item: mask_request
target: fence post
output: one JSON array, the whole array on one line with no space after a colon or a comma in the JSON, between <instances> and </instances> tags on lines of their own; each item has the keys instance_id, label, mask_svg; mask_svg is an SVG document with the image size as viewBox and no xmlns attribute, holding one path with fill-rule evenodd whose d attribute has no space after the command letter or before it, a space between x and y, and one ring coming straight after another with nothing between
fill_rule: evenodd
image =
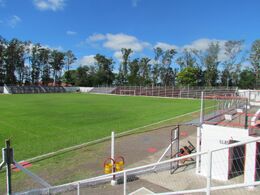
<instances>
[{"instance_id":1,"label":"fence post","mask_svg":"<svg viewBox=\"0 0 260 195\"><path fill-rule=\"evenodd\" d=\"M80 195L80 183L78 181L77 186L77 195Z\"/></svg>"},{"instance_id":2,"label":"fence post","mask_svg":"<svg viewBox=\"0 0 260 195\"><path fill-rule=\"evenodd\" d=\"M123 186L124 190L124 195L127 195L127 188L126 190L127 184L127 174L125 170L124 173L124 188Z\"/></svg>"},{"instance_id":3,"label":"fence post","mask_svg":"<svg viewBox=\"0 0 260 195\"><path fill-rule=\"evenodd\" d=\"M113 130L111 133L111 159L112 159L114 160L115 158L114 159L115 155L115 146L114 148L115 144L115 135ZM113 174L113 179L112 177L111 184L112 186L116 185L117 182L116 181L115 174ZM113 163L112 173L113 173L115 172L114 167L114 162L111 160L112 165Z\"/></svg>"},{"instance_id":4,"label":"fence post","mask_svg":"<svg viewBox=\"0 0 260 195\"><path fill-rule=\"evenodd\" d=\"M211 191L211 180L212 164L212 151L208 151L207 156L207 182L206 191L206 195L210 195Z\"/></svg>"}]
</instances>

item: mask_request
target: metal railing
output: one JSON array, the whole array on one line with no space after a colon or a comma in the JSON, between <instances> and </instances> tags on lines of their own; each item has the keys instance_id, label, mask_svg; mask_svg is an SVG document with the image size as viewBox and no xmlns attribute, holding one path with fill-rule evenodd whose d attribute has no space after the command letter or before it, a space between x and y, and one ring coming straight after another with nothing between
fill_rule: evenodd
<instances>
[{"instance_id":1,"label":"metal railing","mask_svg":"<svg viewBox=\"0 0 260 195\"><path fill-rule=\"evenodd\" d=\"M214 175L214 170L219 169L219 173L221 173L221 166L217 166L221 164L222 159L218 152L228 150L242 146L245 146L253 151L258 151L251 144L257 145L260 141L260 137L256 138L251 138L245 141L235 143L207 151L199 152L184 156L171 159L134 168L127 169L122 171L87 179L48 188L37 189L26 192L15 193L20 195L39 194L61 194L69 192L72 194L120 194L134 194L133 192L141 186L156 189L156 194L166 195L179 194L183 194L204 193L208 195L215 191L228 190L227 194L229 194L231 190L235 190L242 189L238 192L244 195L247 187L256 187L260 185L260 181L254 180L248 182L247 180L241 181L234 180L221 182L215 182ZM204 161L204 173L196 173L193 163L189 163L187 164L193 168L182 171L178 171L178 169L183 169L183 165L180 165L180 162L187 161L194 159L198 156L203 157ZM169 170L171 162L177 166L177 171L171 174ZM114 175L118 183L115 187L110 185L110 182L114 177ZM231 160L243 158L245 159L245 154L241 155ZM256 154L256 159L259 154L259 150ZM256 162L258 167L260 162ZM257 170L248 170L252 172ZM259 188L255 189L260 192ZM214 165L212 160L214 157Z\"/></svg>"}]
</instances>

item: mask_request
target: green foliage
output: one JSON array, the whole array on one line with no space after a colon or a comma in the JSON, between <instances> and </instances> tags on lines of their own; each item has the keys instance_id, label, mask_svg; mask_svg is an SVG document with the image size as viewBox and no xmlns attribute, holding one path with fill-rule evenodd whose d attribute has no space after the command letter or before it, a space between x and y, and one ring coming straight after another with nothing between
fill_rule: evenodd
<instances>
[{"instance_id":1,"label":"green foliage","mask_svg":"<svg viewBox=\"0 0 260 195\"><path fill-rule=\"evenodd\" d=\"M240 83L240 73L243 69L242 64L247 58L251 62L249 65L255 76L255 84L251 87L258 88L260 85L260 39L253 42L249 56L242 54L244 41L240 40L230 40L220 45L219 41L211 42L206 48L199 50L188 48L183 49L177 54L175 49L164 50L160 47L154 48L154 58L142 57L131 60L131 54L138 55L130 48L121 48L122 57L122 61L117 64L114 63L113 59L100 54L95 54L95 64L82 64L89 66L79 70L70 71L71 67L76 61L76 57L71 50L63 52L44 47L38 43L34 44L29 41L25 42L15 39L9 41L0 36L0 85L7 84L48 84L51 82L56 83L64 82L68 84L78 84L83 86L112 85L158 85L175 86L178 72L182 72L186 67L194 67L198 68L198 73L196 85L203 86L216 86L220 85L231 86L236 86ZM195 81L186 81L182 78L178 80L179 84L185 85L189 82L192 86ZM118 73L113 67L118 67Z\"/></svg>"},{"instance_id":2,"label":"green foliage","mask_svg":"<svg viewBox=\"0 0 260 195\"><path fill-rule=\"evenodd\" d=\"M114 75L112 71L113 71L113 60L110 58L106 58L105 56L98 54L93 58L95 58L97 66L97 71L96 75L97 79L97 84L100 85L111 85L114 79Z\"/></svg>"},{"instance_id":3,"label":"green foliage","mask_svg":"<svg viewBox=\"0 0 260 195\"><path fill-rule=\"evenodd\" d=\"M198 85L199 69L195 67L187 67L182 70L182 71L178 73L177 78L178 83L185 86L196 86Z\"/></svg>"},{"instance_id":4,"label":"green foliage","mask_svg":"<svg viewBox=\"0 0 260 195\"><path fill-rule=\"evenodd\" d=\"M207 86L215 86L217 82L218 76L218 66L220 62L219 61L218 57L220 49L218 43L211 43L206 51L204 58L204 63L206 68L205 73L205 79Z\"/></svg>"},{"instance_id":5,"label":"green foliage","mask_svg":"<svg viewBox=\"0 0 260 195\"><path fill-rule=\"evenodd\" d=\"M255 40L251 48L250 55L250 59L252 66L255 77L255 84L254 86L255 88L260 87L260 40Z\"/></svg>"},{"instance_id":6,"label":"green foliage","mask_svg":"<svg viewBox=\"0 0 260 195\"><path fill-rule=\"evenodd\" d=\"M255 76L253 71L246 69L247 70L243 70L240 74L240 76L239 87L242 89L252 89L254 88L255 80Z\"/></svg>"},{"instance_id":7,"label":"green foliage","mask_svg":"<svg viewBox=\"0 0 260 195\"><path fill-rule=\"evenodd\" d=\"M67 74L65 76L65 81L66 83L70 83L71 85L72 81L72 75L69 73L71 73L70 70L71 63L72 65L76 60L77 59L71 50L68 50L65 54L65 64L67 68Z\"/></svg>"},{"instance_id":8,"label":"green foliage","mask_svg":"<svg viewBox=\"0 0 260 195\"><path fill-rule=\"evenodd\" d=\"M135 86L140 85L139 72L140 67L139 64L139 59L137 58L135 59L129 63L129 74L128 79L129 85Z\"/></svg>"}]
</instances>

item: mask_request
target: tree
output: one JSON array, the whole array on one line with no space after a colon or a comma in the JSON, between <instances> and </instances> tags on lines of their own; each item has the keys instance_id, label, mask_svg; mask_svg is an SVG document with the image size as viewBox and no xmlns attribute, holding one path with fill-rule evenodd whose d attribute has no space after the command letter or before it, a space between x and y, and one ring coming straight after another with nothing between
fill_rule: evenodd
<instances>
[{"instance_id":1,"label":"tree","mask_svg":"<svg viewBox=\"0 0 260 195\"><path fill-rule=\"evenodd\" d=\"M5 50L7 45L7 41L2 37L0 35L0 85L3 85L4 84L5 76L5 64L4 64Z\"/></svg>"},{"instance_id":2,"label":"tree","mask_svg":"<svg viewBox=\"0 0 260 195\"><path fill-rule=\"evenodd\" d=\"M212 43L214 42L210 43L208 48L205 53L203 59L206 70L205 71L205 77L206 85L209 86L215 86L217 82L218 76L218 66L220 62L219 61L218 57L220 49L219 46L218 42L214 43Z\"/></svg>"},{"instance_id":3,"label":"tree","mask_svg":"<svg viewBox=\"0 0 260 195\"><path fill-rule=\"evenodd\" d=\"M151 83L150 74L150 70L151 68L149 63L151 59L150 59L146 57L143 58L142 57L139 63L139 71L140 77L139 75L140 81L140 85L144 85L143 86L147 85Z\"/></svg>"},{"instance_id":4,"label":"tree","mask_svg":"<svg viewBox=\"0 0 260 195\"><path fill-rule=\"evenodd\" d=\"M61 77L61 71L63 67L64 63L64 58L65 54L56 50L52 50L54 51L51 51L50 60L50 64L52 68L53 72L53 80L54 78L53 84L56 85L56 81ZM59 72L59 76L58 74Z\"/></svg>"},{"instance_id":5,"label":"tree","mask_svg":"<svg viewBox=\"0 0 260 195\"><path fill-rule=\"evenodd\" d=\"M225 49L225 58L226 58L223 63L224 65L224 71L222 75L223 76L225 76L227 80L225 83L228 86L233 83L234 85L238 85L238 80L241 67L242 60L243 59L238 56L241 52L242 50L242 46L244 41L240 40L241 41L234 41L230 40L230 41L225 42L224 51ZM224 84L223 77L222 78L222 84Z\"/></svg>"},{"instance_id":6,"label":"tree","mask_svg":"<svg viewBox=\"0 0 260 195\"><path fill-rule=\"evenodd\" d=\"M178 83L185 86L197 86L198 84L199 68L195 67L192 67L188 66L178 73L177 78Z\"/></svg>"},{"instance_id":7,"label":"tree","mask_svg":"<svg viewBox=\"0 0 260 195\"><path fill-rule=\"evenodd\" d=\"M90 72L90 68L87 66L80 66L77 68L76 77L76 85L81 86L93 86L93 78L92 81L89 77L90 73L88 72Z\"/></svg>"},{"instance_id":8,"label":"tree","mask_svg":"<svg viewBox=\"0 0 260 195\"><path fill-rule=\"evenodd\" d=\"M157 48L154 48L155 57L154 58L155 63L154 63L151 71L152 75L152 79L153 85L157 85L159 81L161 67L162 65L160 61L161 58L164 53L162 49L159 47L155 47Z\"/></svg>"},{"instance_id":9,"label":"tree","mask_svg":"<svg viewBox=\"0 0 260 195\"><path fill-rule=\"evenodd\" d=\"M71 64L73 64L77 59L71 50L68 50L65 54L65 61L67 72L65 79L66 83L70 83L72 80L71 81L70 68Z\"/></svg>"},{"instance_id":10,"label":"tree","mask_svg":"<svg viewBox=\"0 0 260 195\"><path fill-rule=\"evenodd\" d=\"M22 74L22 70L24 66L24 57L23 43L17 39L12 39L7 46L7 47L5 50L4 57L5 55L4 61L5 59L5 68L6 72L5 77L5 83L8 84L15 84L17 80L15 72L17 68L18 70L19 81L21 82Z\"/></svg>"},{"instance_id":11,"label":"tree","mask_svg":"<svg viewBox=\"0 0 260 195\"><path fill-rule=\"evenodd\" d=\"M255 75L253 71L248 69L244 70L240 73L239 87L242 89L253 89L255 84Z\"/></svg>"},{"instance_id":12,"label":"tree","mask_svg":"<svg viewBox=\"0 0 260 195\"><path fill-rule=\"evenodd\" d=\"M256 40L252 45L250 53L250 59L253 70L255 77L255 83L254 87L257 88L259 85L260 87L260 40Z\"/></svg>"},{"instance_id":13,"label":"tree","mask_svg":"<svg viewBox=\"0 0 260 195\"><path fill-rule=\"evenodd\" d=\"M175 72L171 67L172 60L174 56L177 52L176 53L175 49L170 49L165 51L162 56L162 65L160 69L160 77L162 84L167 86L168 85L175 85L174 80L175 82L175 76L176 76Z\"/></svg>"},{"instance_id":14,"label":"tree","mask_svg":"<svg viewBox=\"0 0 260 195\"><path fill-rule=\"evenodd\" d=\"M112 84L114 79L113 68L113 60L110 58L106 58L105 56L98 54L94 57L96 61L98 67L97 68L97 72L98 84L101 85L110 85Z\"/></svg>"},{"instance_id":15,"label":"tree","mask_svg":"<svg viewBox=\"0 0 260 195\"><path fill-rule=\"evenodd\" d=\"M40 78L40 70L41 72L40 65L40 60L39 58L40 54L39 56L40 48L41 48L40 44L36 44L34 45L33 45L31 53L31 57L29 58L31 63L31 69L32 67L31 74L31 79L32 83L38 83Z\"/></svg>"},{"instance_id":16,"label":"tree","mask_svg":"<svg viewBox=\"0 0 260 195\"><path fill-rule=\"evenodd\" d=\"M46 48L40 48L39 51L39 61L42 72L41 75L41 79L43 84L47 84L47 83L51 82L50 73L50 66L49 62L50 58L50 51L51 53L50 49Z\"/></svg>"},{"instance_id":17,"label":"tree","mask_svg":"<svg viewBox=\"0 0 260 195\"><path fill-rule=\"evenodd\" d=\"M127 83L128 71L129 58L131 54L132 52L133 54L133 50L129 48L130 49L124 48L121 49L122 55L122 63L120 65L118 76L118 83L121 84L125 84Z\"/></svg>"},{"instance_id":18,"label":"tree","mask_svg":"<svg viewBox=\"0 0 260 195\"><path fill-rule=\"evenodd\" d=\"M222 72L221 77L221 85L224 86L228 86L226 87L231 86L232 86L232 78L230 73L226 67Z\"/></svg>"},{"instance_id":19,"label":"tree","mask_svg":"<svg viewBox=\"0 0 260 195\"><path fill-rule=\"evenodd\" d=\"M181 54L181 56L176 59L176 63L180 66L180 70L182 70L187 67L194 67L196 63L196 58L194 57L192 52L186 48L185 48Z\"/></svg>"},{"instance_id":20,"label":"tree","mask_svg":"<svg viewBox=\"0 0 260 195\"><path fill-rule=\"evenodd\" d=\"M140 84L139 71L140 67L139 66L139 59L137 58L135 59L129 63L129 74L128 79L129 85L133 85L131 86L135 85L135 86Z\"/></svg>"}]
</instances>

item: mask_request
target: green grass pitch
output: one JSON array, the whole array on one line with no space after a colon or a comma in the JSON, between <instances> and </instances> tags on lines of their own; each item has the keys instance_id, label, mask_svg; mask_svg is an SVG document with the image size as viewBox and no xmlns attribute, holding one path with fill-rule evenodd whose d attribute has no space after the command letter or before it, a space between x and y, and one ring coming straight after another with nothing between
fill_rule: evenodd
<instances>
[{"instance_id":1,"label":"green grass pitch","mask_svg":"<svg viewBox=\"0 0 260 195\"><path fill-rule=\"evenodd\" d=\"M144 97L117 96L86 94L27 94L23 95L4 95L0 96L0 147L4 147L4 139L11 138L13 148L15 149L15 159L20 160L55 151L67 147L83 143L110 135L112 130L118 133L159 121L190 112L198 110L200 106L200 100L173 99Z\"/></svg>"}]
</instances>

